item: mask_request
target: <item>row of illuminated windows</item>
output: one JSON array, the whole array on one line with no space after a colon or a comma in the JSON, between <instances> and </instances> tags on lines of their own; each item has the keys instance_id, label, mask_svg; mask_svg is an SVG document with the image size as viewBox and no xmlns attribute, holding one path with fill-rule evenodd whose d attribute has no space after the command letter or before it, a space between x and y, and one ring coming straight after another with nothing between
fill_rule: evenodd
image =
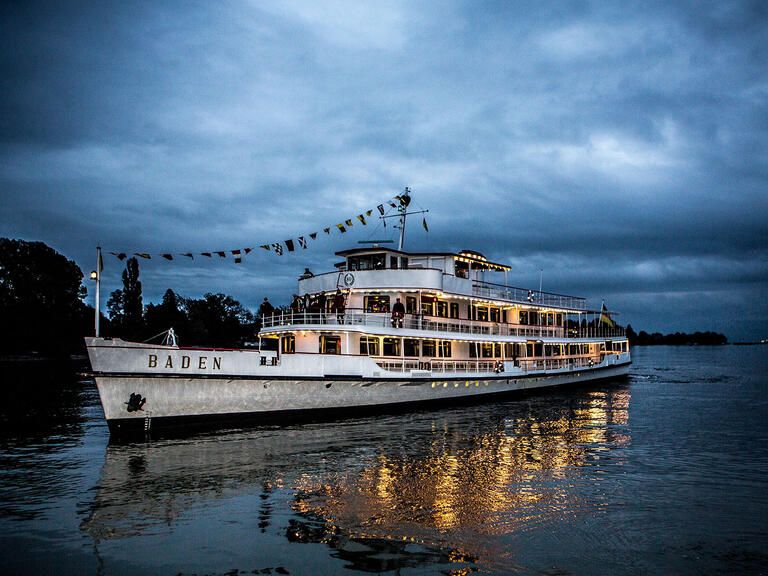
<instances>
[{"instance_id":1,"label":"row of illuminated windows","mask_svg":"<svg viewBox=\"0 0 768 576\"><path fill-rule=\"evenodd\" d=\"M429 357L441 357L450 358L452 353L451 341L441 340L423 340L404 338L361 336L360 341L360 354L371 356L395 356L418 357L422 356Z\"/></svg>"},{"instance_id":2,"label":"row of illuminated windows","mask_svg":"<svg viewBox=\"0 0 768 576\"><path fill-rule=\"evenodd\" d=\"M429 295L422 295L420 312L422 315L447 318L460 319L459 303L445 301ZM560 313L529 311L520 311L518 321L522 325L563 326L564 315ZM498 307L470 304L469 309L469 320L497 322L507 323L507 311ZM372 294L364 296L364 308L366 312L377 313L388 313L391 308L390 295ZM418 299L413 296L406 296L404 304L407 314L416 314L418 309ZM514 323L516 318L509 319Z\"/></svg>"},{"instance_id":3,"label":"row of illuminated windows","mask_svg":"<svg viewBox=\"0 0 768 576\"><path fill-rule=\"evenodd\" d=\"M451 358L452 354L451 340L422 340L405 338L361 336L359 350L361 355L376 356L437 357ZM469 343L469 358L500 358L515 359L519 357L547 357L585 355L590 353L589 344L547 344L531 342L527 343ZM319 352L325 354L341 354L340 335L321 335L319 341ZM295 353L295 338L292 334L281 337L281 351L286 354ZM608 343L608 350L627 352L627 341ZM606 345L601 345L601 349L606 350Z\"/></svg>"},{"instance_id":4,"label":"row of illuminated windows","mask_svg":"<svg viewBox=\"0 0 768 576\"><path fill-rule=\"evenodd\" d=\"M442 340L421 340L404 338L362 336L360 340L360 354L370 356L443 357L450 358L452 353L451 342ZM323 335L319 339L319 352L323 354L341 354L341 340L339 335ZM291 334L281 337L281 351L285 354L295 353L295 336Z\"/></svg>"}]
</instances>

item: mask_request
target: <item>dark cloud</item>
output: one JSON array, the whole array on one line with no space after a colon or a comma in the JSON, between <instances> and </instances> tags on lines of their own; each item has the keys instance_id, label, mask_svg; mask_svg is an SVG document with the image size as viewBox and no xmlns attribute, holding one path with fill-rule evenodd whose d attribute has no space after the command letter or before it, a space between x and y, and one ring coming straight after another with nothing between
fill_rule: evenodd
<instances>
[{"instance_id":1,"label":"dark cloud","mask_svg":"<svg viewBox=\"0 0 768 576\"><path fill-rule=\"evenodd\" d=\"M536 286L540 268L550 289L608 299L637 329L719 329L733 338L766 337L768 317L763 288L768 282L768 178L767 10L762 2L571 2L546 5L536 2L368 3L287 1L271 3L4 3L0 39L0 227L3 235L45 240L90 270L93 247L152 252L225 249L282 240L319 229L375 205L410 184L420 205L430 208L428 237L415 222L408 234L409 246L419 249L478 249L514 265L511 281ZM264 294L286 302L304 265L318 271L332 268L334 250L383 232L356 228L345 238L323 238L304 254L253 254L239 267L221 262L143 262L144 291L155 299L169 286L188 296L223 290L254 306ZM118 286L120 267L115 260L107 270L108 290Z\"/></svg>"}]
</instances>

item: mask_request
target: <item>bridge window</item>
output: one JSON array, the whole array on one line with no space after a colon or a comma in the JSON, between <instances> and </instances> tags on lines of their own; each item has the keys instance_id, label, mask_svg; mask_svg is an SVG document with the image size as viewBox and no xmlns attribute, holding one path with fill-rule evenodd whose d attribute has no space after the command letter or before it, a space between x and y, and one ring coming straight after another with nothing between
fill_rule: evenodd
<instances>
[{"instance_id":1,"label":"bridge window","mask_svg":"<svg viewBox=\"0 0 768 576\"><path fill-rule=\"evenodd\" d=\"M456 302L451 302L450 305L450 317L456 319L460 318L459 317L459 304Z\"/></svg>"},{"instance_id":2,"label":"bridge window","mask_svg":"<svg viewBox=\"0 0 768 576\"><path fill-rule=\"evenodd\" d=\"M424 340L422 343L422 352L423 356L428 357L432 357L436 356L436 345L434 340Z\"/></svg>"},{"instance_id":3,"label":"bridge window","mask_svg":"<svg viewBox=\"0 0 768 576\"><path fill-rule=\"evenodd\" d=\"M368 254L370 255L356 256L352 256L348 258L348 270L378 270L385 269L385 254Z\"/></svg>"}]
</instances>

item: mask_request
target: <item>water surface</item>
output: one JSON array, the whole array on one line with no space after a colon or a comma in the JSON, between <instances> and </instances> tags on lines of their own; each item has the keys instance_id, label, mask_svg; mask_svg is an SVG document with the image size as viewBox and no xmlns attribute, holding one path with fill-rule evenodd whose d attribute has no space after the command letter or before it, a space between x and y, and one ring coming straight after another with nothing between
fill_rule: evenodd
<instances>
[{"instance_id":1,"label":"water surface","mask_svg":"<svg viewBox=\"0 0 768 576\"><path fill-rule=\"evenodd\" d=\"M302 425L231 430L122 444L111 443L93 383L60 377L55 384L16 380L19 400L3 407L0 459L0 569L6 573L109 574L338 574L387 572L401 574L707 574L768 573L768 418L767 347L636 348L631 378L576 389L558 390L497 403Z\"/></svg>"}]
</instances>

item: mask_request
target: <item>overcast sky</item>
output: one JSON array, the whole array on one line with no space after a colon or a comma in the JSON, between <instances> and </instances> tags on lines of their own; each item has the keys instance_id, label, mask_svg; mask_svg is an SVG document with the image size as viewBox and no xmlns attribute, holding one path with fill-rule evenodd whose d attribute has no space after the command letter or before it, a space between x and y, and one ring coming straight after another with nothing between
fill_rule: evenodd
<instances>
[{"instance_id":1,"label":"overcast sky","mask_svg":"<svg viewBox=\"0 0 768 576\"><path fill-rule=\"evenodd\" d=\"M417 206L430 209L428 235L415 220L409 224L406 249L444 251L471 248L512 266L511 284L537 288L542 268L544 290L586 296L598 307L602 298L638 331L717 330L736 340L768 336L768 2L421 2L305 1L273 2L4 2L0 8L0 235L46 242L90 272L97 243L108 251L177 252L235 249L305 235L369 209L411 186ZM374 225L322 236L306 250L280 257L259 249L236 266L231 259L187 262L141 261L145 300L158 300L168 286L187 297L222 291L253 307L265 296L286 304L305 265L317 273L331 269L335 251L393 233ZM103 291L120 288L121 262L107 257Z\"/></svg>"}]
</instances>

